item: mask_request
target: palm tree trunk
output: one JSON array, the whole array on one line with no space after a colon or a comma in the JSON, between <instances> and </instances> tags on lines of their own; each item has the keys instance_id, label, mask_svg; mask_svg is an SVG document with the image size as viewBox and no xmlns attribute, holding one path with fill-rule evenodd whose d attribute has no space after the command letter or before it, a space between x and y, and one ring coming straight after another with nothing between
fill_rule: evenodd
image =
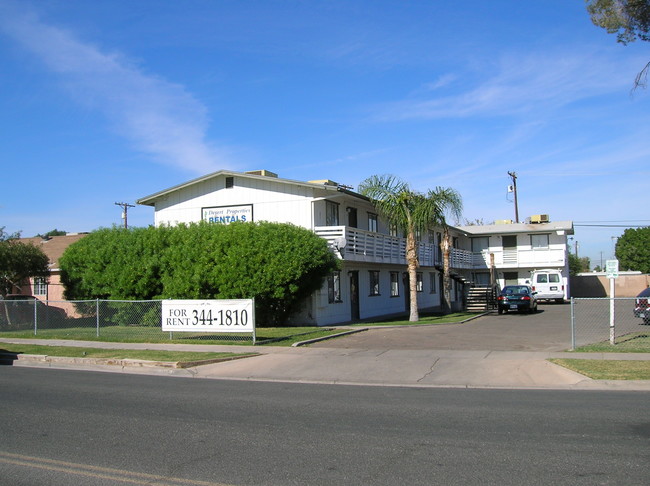
<instances>
[{"instance_id":1,"label":"palm tree trunk","mask_svg":"<svg viewBox=\"0 0 650 486\"><path fill-rule=\"evenodd\" d=\"M450 266L451 243L449 233L447 228L444 228L444 234L442 242L443 258L443 312L451 312L451 289Z\"/></svg>"},{"instance_id":2,"label":"palm tree trunk","mask_svg":"<svg viewBox=\"0 0 650 486\"><path fill-rule=\"evenodd\" d=\"M415 235L413 231L409 231L407 235L406 256L408 268L409 282L410 307L409 312L409 321L416 322L419 320L419 315L417 299L417 273L418 261Z\"/></svg>"}]
</instances>

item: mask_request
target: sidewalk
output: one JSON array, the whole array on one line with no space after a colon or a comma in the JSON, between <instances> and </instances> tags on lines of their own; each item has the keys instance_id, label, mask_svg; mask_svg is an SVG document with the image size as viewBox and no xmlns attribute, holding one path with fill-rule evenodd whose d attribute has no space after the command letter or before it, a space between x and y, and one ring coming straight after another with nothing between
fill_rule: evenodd
<instances>
[{"instance_id":1,"label":"sidewalk","mask_svg":"<svg viewBox=\"0 0 650 486\"><path fill-rule=\"evenodd\" d=\"M627 360L650 360L650 353L591 353L459 350L375 350L297 347L239 346L121 343L40 340L2 339L0 342L129 349L166 349L242 353L255 352L259 356L183 369L174 369L157 366L98 364L89 359L60 359L49 361L24 357L14 362L14 366L44 366L59 368L166 375L199 378L286 382L383 386L435 387L568 389L585 390L627 390L650 391L650 381L615 381L593 380L574 372L548 362L548 358L614 359Z\"/></svg>"}]
</instances>

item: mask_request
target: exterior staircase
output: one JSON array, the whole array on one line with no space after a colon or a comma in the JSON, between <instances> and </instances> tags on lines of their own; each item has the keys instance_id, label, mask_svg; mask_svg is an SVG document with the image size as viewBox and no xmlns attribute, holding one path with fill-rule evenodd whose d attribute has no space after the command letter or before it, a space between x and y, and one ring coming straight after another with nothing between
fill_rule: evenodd
<instances>
[{"instance_id":1,"label":"exterior staircase","mask_svg":"<svg viewBox=\"0 0 650 486\"><path fill-rule=\"evenodd\" d=\"M498 294L498 290L497 286L475 286L470 287L466 298L466 311L469 312L482 313L496 308L496 298Z\"/></svg>"}]
</instances>

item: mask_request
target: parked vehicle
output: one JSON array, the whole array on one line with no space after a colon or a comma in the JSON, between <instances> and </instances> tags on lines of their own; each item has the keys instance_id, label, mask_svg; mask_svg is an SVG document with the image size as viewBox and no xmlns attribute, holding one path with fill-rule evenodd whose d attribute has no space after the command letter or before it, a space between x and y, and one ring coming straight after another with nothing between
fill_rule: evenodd
<instances>
[{"instance_id":1,"label":"parked vehicle","mask_svg":"<svg viewBox=\"0 0 650 486\"><path fill-rule=\"evenodd\" d=\"M531 286L533 291L537 292L536 296L538 300L553 300L558 303L563 303L566 297L563 274L560 271L555 269L542 269L533 271L531 277Z\"/></svg>"},{"instance_id":2,"label":"parked vehicle","mask_svg":"<svg viewBox=\"0 0 650 486\"><path fill-rule=\"evenodd\" d=\"M525 311L530 313L537 312L537 302L536 293L530 286L524 285L513 285L504 287L497 299L497 306L498 314L510 311L516 311L521 312Z\"/></svg>"},{"instance_id":3,"label":"parked vehicle","mask_svg":"<svg viewBox=\"0 0 650 486\"><path fill-rule=\"evenodd\" d=\"M648 305L648 299L650 299L650 288L647 288L640 292L637 296L635 300L634 316L643 320L643 324L650 325L650 308Z\"/></svg>"}]
</instances>

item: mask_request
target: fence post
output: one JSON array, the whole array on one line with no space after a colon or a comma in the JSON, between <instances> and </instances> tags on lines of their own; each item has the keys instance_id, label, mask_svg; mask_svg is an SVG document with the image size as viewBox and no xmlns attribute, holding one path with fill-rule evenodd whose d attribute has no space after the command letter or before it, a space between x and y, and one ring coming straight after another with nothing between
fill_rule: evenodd
<instances>
[{"instance_id":1,"label":"fence post","mask_svg":"<svg viewBox=\"0 0 650 486\"><path fill-rule=\"evenodd\" d=\"M37 333L37 329L38 313L37 308L38 310L37 304L38 300L36 299L34 299L34 314L33 312L34 318L34 334L36 337Z\"/></svg>"},{"instance_id":2,"label":"fence post","mask_svg":"<svg viewBox=\"0 0 650 486\"><path fill-rule=\"evenodd\" d=\"M100 335L100 327L99 308L99 300L97 297L96 302L96 337L99 337Z\"/></svg>"},{"instance_id":3,"label":"fence post","mask_svg":"<svg viewBox=\"0 0 650 486\"><path fill-rule=\"evenodd\" d=\"M574 297L570 298L571 320L571 351L575 351L576 345L576 335L575 320L575 316Z\"/></svg>"},{"instance_id":4,"label":"fence post","mask_svg":"<svg viewBox=\"0 0 650 486\"><path fill-rule=\"evenodd\" d=\"M616 345L615 338L615 282L615 278L610 278L610 324L609 322L610 330L610 345Z\"/></svg>"}]
</instances>

